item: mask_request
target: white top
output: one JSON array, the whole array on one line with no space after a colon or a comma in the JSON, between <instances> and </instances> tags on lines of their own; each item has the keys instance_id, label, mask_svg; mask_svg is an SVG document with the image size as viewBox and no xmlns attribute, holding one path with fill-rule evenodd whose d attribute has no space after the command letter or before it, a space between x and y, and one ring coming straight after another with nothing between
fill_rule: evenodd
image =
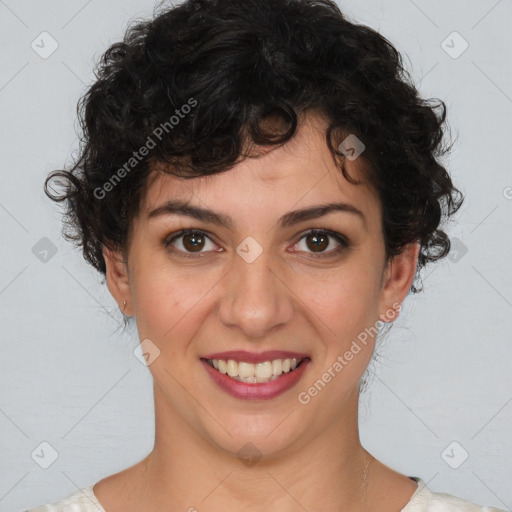
<instances>
[{"instance_id":1,"label":"white top","mask_svg":"<svg viewBox=\"0 0 512 512\"><path fill-rule=\"evenodd\" d=\"M506 512L504 509L482 506L448 494L432 492L426 485L420 477L408 477L418 483L418 487L407 504L400 512ZM76 491L60 501L50 504L42 505L23 512L106 512L97 499L93 491L94 484L92 484Z\"/></svg>"}]
</instances>

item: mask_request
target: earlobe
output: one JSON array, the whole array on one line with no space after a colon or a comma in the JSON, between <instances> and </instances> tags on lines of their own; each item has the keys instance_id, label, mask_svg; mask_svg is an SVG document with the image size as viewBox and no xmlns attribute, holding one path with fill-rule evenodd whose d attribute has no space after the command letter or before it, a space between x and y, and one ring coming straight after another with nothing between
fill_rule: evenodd
<instances>
[{"instance_id":1,"label":"earlobe","mask_svg":"<svg viewBox=\"0 0 512 512\"><path fill-rule=\"evenodd\" d=\"M118 304L122 312L127 316L132 316L132 309L131 292L129 276L127 264L120 251L113 251L104 246L103 252L106 268L106 280L107 286L111 294Z\"/></svg>"},{"instance_id":2,"label":"earlobe","mask_svg":"<svg viewBox=\"0 0 512 512\"><path fill-rule=\"evenodd\" d=\"M406 297L410 290L415 277L420 246L419 242L414 242L405 246L401 253L393 257L386 267L381 293L380 320L386 323L392 322L398 318L401 308L401 304Z\"/></svg>"}]
</instances>

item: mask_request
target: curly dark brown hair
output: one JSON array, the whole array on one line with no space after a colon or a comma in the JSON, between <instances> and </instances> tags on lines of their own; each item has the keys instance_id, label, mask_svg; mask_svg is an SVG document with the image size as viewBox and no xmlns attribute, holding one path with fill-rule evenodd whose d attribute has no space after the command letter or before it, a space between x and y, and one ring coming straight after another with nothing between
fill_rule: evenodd
<instances>
[{"instance_id":1,"label":"curly dark brown hair","mask_svg":"<svg viewBox=\"0 0 512 512\"><path fill-rule=\"evenodd\" d=\"M464 198L438 159L452 148L445 141L446 106L444 101L421 98L397 51L388 40L370 27L350 22L332 0L188 0L177 6L158 5L151 20L138 21L127 28L123 40L108 47L95 69L96 80L78 102L77 111L82 131L79 156L69 170L54 170L45 181L45 193L56 202L67 201L63 236L82 247L84 258L102 274L106 272L102 246L127 252L132 221L137 215L155 165L185 179L227 171L245 157L246 143L281 146L296 134L300 114L310 111L321 114L328 122L326 143L347 180L354 183L343 165L345 157L338 145L341 135L355 134L366 146L362 156L370 184L376 189L382 205L384 240L388 259L399 253L408 242L420 242L416 282L422 267L449 254L450 238L439 228L441 221L457 211ZM64 190L59 194L48 186L55 177ZM280 130L264 122L269 117L281 119ZM413 294L422 289L412 285Z\"/></svg>"}]
</instances>

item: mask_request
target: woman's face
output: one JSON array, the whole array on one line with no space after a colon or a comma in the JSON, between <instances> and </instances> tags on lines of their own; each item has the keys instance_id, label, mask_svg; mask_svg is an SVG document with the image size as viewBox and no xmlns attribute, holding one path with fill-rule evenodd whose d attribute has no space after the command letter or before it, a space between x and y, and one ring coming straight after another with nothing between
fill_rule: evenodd
<instances>
[{"instance_id":1,"label":"woman's face","mask_svg":"<svg viewBox=\"0 0 512 512\"><path fill-rule=\"evenodd\" d=\"M118 303L129 302L124 314L135 316L143 351L149 353L149 367L155 382L157 422L170 421L173 427L235 454L250 440L263 455L303 445L347 418L345 405L356 403L359 381L372 356L377 321L396 318L393 308L403 300L410 287L416 265L417 247L412 247L386 266L379 199L367 184L351 185L336 167L325 141L325 126L319 117L310 117L286 146L262 153L259 158L247 159L226 173L186 180L162 173L148 188L140 215L135 219L128 259L128 273L106 253L108 286ZM233 360L250 363L265 351L279 351L285 354L265 354L259 359L275 361L255 366L260 375L279 374L279 361L293 354L308 358L296 369L298 380L291 372L266 383L243 383L210 366L202 359L226 351L245 351L250 354L231 354ZM166 208L167 201L212 213L200 219ZM350 175L358 179L360 160L345 161ZM322 215L321 206L345 204ZM239 368L250 373L253 367L243 363ZM178 233L191 228L196 234ZM238 366L228 362L231 371Z\"/></svg>"}]
</instances>

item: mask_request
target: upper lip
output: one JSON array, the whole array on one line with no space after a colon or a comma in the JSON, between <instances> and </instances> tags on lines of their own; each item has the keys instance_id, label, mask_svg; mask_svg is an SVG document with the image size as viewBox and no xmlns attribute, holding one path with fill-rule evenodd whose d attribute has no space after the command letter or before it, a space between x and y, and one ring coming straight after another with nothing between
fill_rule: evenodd
<instances>
[{"instance_id":1,"label":"upper lip","mask_svg":"<svg viewBox=\"0 0 512 512\"><path fill-rule=\"evenodd\" d=\"M224 352L212 353L201 357L204 359L216 359L241 361L255 364L260 362L271 361L277 359L302 359L310 357L307 354L295 352L274 350L256 353L240 350L233 350Z\"/></svg>"}]
</instances>

